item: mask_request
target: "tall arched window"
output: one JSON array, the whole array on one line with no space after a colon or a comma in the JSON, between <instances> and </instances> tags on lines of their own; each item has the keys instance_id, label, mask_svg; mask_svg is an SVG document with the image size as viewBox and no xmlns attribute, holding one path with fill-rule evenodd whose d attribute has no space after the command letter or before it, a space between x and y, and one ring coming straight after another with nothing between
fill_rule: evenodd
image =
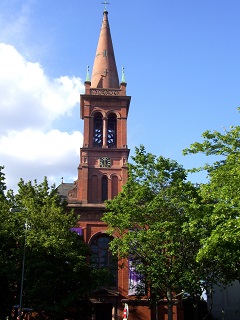
<instances>
[{"instance_id":1,"label":"tall arched window","mask_svg":"<svg viewBox=\"0 0 240 320\"><path fill-rule=\"evenodd\" d=\"M117 176L113 176L112 179L112 199L116 196L118 195L118 178Z\"/></svg>"},{"instance_id":2,"label":"tall arched window","mask_svg":"<svg viewBox=\"0 0 240 320\"><path fill-rule=\"evenodd\" d=\"M116 114L110 114L108 118L108 122L107 137L107 144L109 148L114 147L116 147L117 143L117 121Z\"/></svg>"},{"instance_id":3,"label":"tall arched window","mask_svg":"<svg viewBox=\"0 0 240 320\"><path fill-rule=\"evenodd\" d=\"M97 268L105 268L109 270L110 274L112 277L112 286L116 286L117 284L117 258L113 257L110 250L109 249L109 244L111 240L109 236L105 234L100 234L102 235L98 235L93 238L90 244L91 256L91 263L92 267Z\"/></svg>"},{"instance_id":4,"label":"tall arched window","mask_svg":"<svg viewBox=\"0 0 240 320\"><path fill-rule=\"evenodd\" d=\"M102 179L102 201L108 200L108 180L107 176L103 176Z\"/></svg>"},{"instance_id":5,"label":"tall arched window","mask_svg":"<svg viewBox=\"0 0 240 320\"><path fill-rule=\"evenodd\" d=\"M102 147L103 143L103 123L102 114L99 112L97 112L94 116L94 120L93 137L93 146L96 147Z\"/></svg>"}]
</instances>

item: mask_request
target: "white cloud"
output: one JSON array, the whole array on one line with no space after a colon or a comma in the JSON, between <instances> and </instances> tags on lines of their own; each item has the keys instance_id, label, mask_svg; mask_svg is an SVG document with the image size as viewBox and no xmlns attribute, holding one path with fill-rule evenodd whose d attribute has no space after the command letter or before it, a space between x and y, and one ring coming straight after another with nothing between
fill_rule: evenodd
<instances>
[{"instance_id":1,"label":"white cloud","mask_svg":"<svg viewBox=\"0 0 240 320\"><path fill-rule=\"evenodd\" d=\"M7 157L14 157L18 159L18 161L23 161L27 163L31 163L36 161L38 163L44 163L47 165L53 165L58 163L63 159L66 158L67 160L70 154L74 157L79 154L79 149L82 143L82 134L76 131L71 134L57 130L52 130L46 133L39 131L34 131L30 129L25 130L20 132L12 132L5 136L1 137L0 142L1 155Z\"/></svg>"},{"instance_id":2,"label":"white cloud","mask_svg":"<svg viewBox=\"0 0 240 320\"><path fill-rule=\"evenodd\" d=\"M1 101L0 110L1 114L0 123L0 134L10 130L23 129L27 126L29 128L48 128L54 120L62 116L69 115L76 104L79 100L79 93L83 91L83 85L80 79L75 77L70 78L66 76L52 80L47 77L42 67L37 63L28 62L18 53L14 47L1 43L0 46L0 93Z\"/></svg>"},{"instance_id":3,"label":"white cloud","mask_svg":"<svg viewBox=\"0 0 240 320\"><path fill-rule=\"evenodd\" d=\"M52 130L46 133L39 131L35 131L28 129L21 132L12 132L7 136L0 137L0 152L1 160L5 166L4 172L6 175L6 183L8 187L16 190L16 185L20 178L22 178L26 181L37 179L40 183L45 175L46 177L47 175L49 182L59 184L62 176L67 181L71 182L76 179L77 173L77 166L79 163L79 151L82 144L82 134L76 131L72 133L62 132L58 130Z\"/></svg>"},{"instance_id":4,"label":"white cloud","mask_svg":"<svg viewBox=\"0 0 240 320\"><path fill-rule=\"evenodd\" d=\"M5 165L6 180L8 188L14 188L20 177L26 180L32 180L36 178L42 180L42 176L51 176L52 181L56 180L65 175L66 179L72 178L77 172L76 168L79 162L79 149L82 143L82 134L77 131L72 133L62 132L58 129L52 127L53 122L62 117L66 117L66 121L70 121L70 117L73 110L79 103L79 95L83 90L84 87L80 78L64 76L54 79L49 78L39 63L35 62L29 62L12 46L0 42L0 155L0 165Z\"/></svg>"}]
</instances>

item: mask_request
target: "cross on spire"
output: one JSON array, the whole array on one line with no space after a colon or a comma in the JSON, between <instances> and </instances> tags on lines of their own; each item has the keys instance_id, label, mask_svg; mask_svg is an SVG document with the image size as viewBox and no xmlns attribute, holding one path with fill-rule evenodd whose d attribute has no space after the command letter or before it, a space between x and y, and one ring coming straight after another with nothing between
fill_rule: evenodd
<instances>
[{"instance_id":1,"label":"cross on spire","mask_svg":"<svg viewBox=\"0 0 240 320\"><path fill-rule=\"evenodd\" d=\"M104 11L107 11L107 4L111 4L105 0L105 1L101 3L104 4Z\"/></svg>"}]
</instances>

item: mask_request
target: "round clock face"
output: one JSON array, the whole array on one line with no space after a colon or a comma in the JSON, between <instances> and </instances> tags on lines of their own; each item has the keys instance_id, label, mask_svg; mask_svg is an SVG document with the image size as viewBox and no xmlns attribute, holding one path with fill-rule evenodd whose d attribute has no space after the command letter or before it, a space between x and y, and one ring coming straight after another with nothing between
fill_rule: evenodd
<instances>
[{"instance_id":1,"label":"round clock face","mask_svg":"<svg viewBox=\"0 0 240 320\"><path fill-rule=\"evenodd\" d=\"M98 160L100 160L100 167L110 167L111 165L111 159L108 157L102 157Z\"/></svg>"}]
</instances>

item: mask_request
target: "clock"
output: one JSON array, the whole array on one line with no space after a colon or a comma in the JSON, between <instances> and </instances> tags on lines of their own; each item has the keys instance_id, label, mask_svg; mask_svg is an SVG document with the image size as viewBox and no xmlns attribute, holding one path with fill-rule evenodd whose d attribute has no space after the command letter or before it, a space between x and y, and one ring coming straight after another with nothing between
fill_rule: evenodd
<instances>
[{"instance_id":1,"label":"clock","mask_svg":"<svg viewBox=\"0 0 240 320\"><path fill-rule=\"evenodd\" d=\"M108 157L101 157L99 160L100 164L100 167L110 167L111 165L111 159Z\"/></svg>"}]
</instances>

